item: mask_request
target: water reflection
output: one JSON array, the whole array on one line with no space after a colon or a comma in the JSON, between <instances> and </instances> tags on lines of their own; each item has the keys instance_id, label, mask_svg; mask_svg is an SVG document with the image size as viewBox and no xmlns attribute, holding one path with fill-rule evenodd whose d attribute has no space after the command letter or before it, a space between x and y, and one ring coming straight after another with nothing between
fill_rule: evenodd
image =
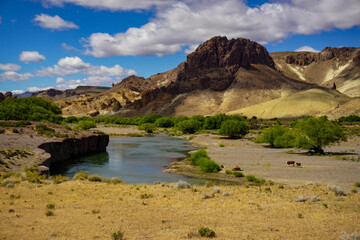
<instances>
[{"instance_id":1,"label":"water reflection","mask_svg":"<svg viewBox=\"0 0 360 240\"><path fill-rule=\"evenodd\" d=\"M151 137L125 137L111 138L107 149L107 153L103 153L78 159L72 164L66 166L56 167L57 172L52 172L52 174L60 173L67 176L72 177L77 171L86 171L90 173L96 173L100 174L104 177L119 177L128 183L152 183L156 181L167 182L174 182L182 179L194 183L203 183L204 181L174 174L161 172L165 167L170 165L172 159L181 158L185 157L187 152L194 149L188 142L182 139L173 138L166 135L155 135Z\"/></svg>"}]
</instances>

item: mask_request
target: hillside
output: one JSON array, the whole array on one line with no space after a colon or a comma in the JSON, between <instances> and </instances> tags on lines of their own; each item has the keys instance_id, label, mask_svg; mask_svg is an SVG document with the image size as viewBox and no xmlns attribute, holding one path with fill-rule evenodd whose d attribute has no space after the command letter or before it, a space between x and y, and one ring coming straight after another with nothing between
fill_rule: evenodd
<instances>
[{"instance_id":1,"label":"hillside","mask_svg":"<svg viewBox=\"0 0 360 240\"><path fill-rule=\"evenodd\" d=\"M273 53L271 54L276 64L276 68L285 75L292 78L316 84L328 88L332 88L335 84L338 91L352 97L360 97L360 49L358 48L343 47L339 48L333 48L327 47L319 53L305 52L291 52Z\"/></svg>"},{"instance_id":2,"label":"hillside","mask_svg":"<svg viewBox=\"0 0 360 240\"><path fill-rule=\"evenodd\" d=\"M192 53L187 56L187 60L174 69L167 72L154 75L147 79L136 76L131 76L109 89L103 89L98 93L93 91L89 95L90 89L86 90L81 94L76 94L69 96L67 90L51 98L62 108L63 116L97 116L108 115L131 116L157 113L165 116L170 115L175 116L200 114L205 115L210 115L218 113L239 113L256 115L264 117L297 116L317 114L352 114L359 110L354 103L359 101L351 98L360 96L360 50L356 48L325 48L321 53L299 52L301 53L287 52L269 54L265 47L255 42L242 38L229 40L225 37L214 37L201 45ZM328 91L336 83L336 90ZM288 101L295 103L287 106Z\"/></svg>"}]
</instances>

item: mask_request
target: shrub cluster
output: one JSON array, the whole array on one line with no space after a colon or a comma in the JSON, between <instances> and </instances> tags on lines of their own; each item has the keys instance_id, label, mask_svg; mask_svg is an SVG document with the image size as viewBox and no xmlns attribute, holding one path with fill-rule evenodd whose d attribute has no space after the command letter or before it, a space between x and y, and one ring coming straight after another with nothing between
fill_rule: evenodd
<instances>
[{"instance_id":1,"label":"shrub cluster","mask_svg":"<svg viewBox=\"0 0 360 240\"><path fill-rule=\"evenodd\" d=\"M191 162L191 164L196 165L200 167L202 171L210 173L215 173L220 171L221 169L221 167L214 161L209 158L205 150L202 149L194 153L188 158Z\"/></svg>"},{"instance_id":2,"label":"shrub cluster","mask_svg":"<svg viewBox=\"0 0 360 240\"><path fill-rule=\"evenodd\" d=\"M292 125L292 129L283 126L277 125L268 129L264 131L262 135L258 137L255 141L259 143L269 143L273 147L285 148L288 147L293 147L305 149L308 149L316 153L322 154L324 147L331 143L342 141L346 141L347 137L345 133L341 127L338 122L333 121L329 121L326 116L317 118L311 117L307 117L301 120L296 121Z\"/></svg>"},{"instance_id":3,"label":"shrub cluster","mask_svg":"<svg viewBox=\"0 0 360 240\"><path fill-rule=\"evenodd\" d=\"M138 126L138 130L142 130L146 132L147 133L153 133L156 129L156 128L155 124L151 123L144 123Z\"/></svg>"},{"instance_id":4,"label":"shrub cluster","mask_svg":"<svg viewBox=\"0 0 360 240\"><path fill-rule=\"evenodd\" d=\"M62 117L60 116L61 112L60 108L55 105L55 104L48 100L36 97L27 97L23 98L8 98L0 103L0 120L17 120L40 121L46 121L50 122L59 123L62 121Z\"/></svg>"},{"instance_id":5,"label":"shrub cluster","mask_svg":"<svg viewBox=\"0 0 360 240\"><path fill-rule=\"evenodd\" d=\"M89 130L91 128L96 128L96 123L93 121L85 120L83 120L79 122L78 123L74 128L74 129L81 130Z\"/></svg>"},{"instance_id":6,"label":"shrub cluster","mask_svg":"<svg viewBox=\"0 0 360 240\"><path fill-rule=\"evenodd\" d=\"M246 178L249 182L251 182L261 185L265 183L266 181L265 179L261 179L257 178L253 175L247 175Z\"/></svg>"}]
</instances>

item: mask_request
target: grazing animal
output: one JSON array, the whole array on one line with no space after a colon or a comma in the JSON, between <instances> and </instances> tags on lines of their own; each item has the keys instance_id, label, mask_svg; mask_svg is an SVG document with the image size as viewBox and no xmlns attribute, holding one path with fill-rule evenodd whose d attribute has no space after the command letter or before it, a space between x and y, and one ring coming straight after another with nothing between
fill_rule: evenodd
<instances>
[{"instance_id":1,"label":"grazing animal","mask_svg":"<svg viewBox=\"0 0 360 240\"><path fill-rule=\"evenodd\" d=\"M221 164L221 168L224 168L223 164L222 166Z\"/></svg>"},{"instance_id":2,"label":"grazing animal","mask_svg":"<svg viewBox=\"0 0 360 240\"><path fill-rule=\"evenodd\" d=\"M301 167L301 163L297 162L296 165L297 167Z\"/></svg>"},{"instance_id":3,"label":"grazing animal","mask_svg":"<svg viewBox=\"0 0 360 240\"><path fill-rule=\"evenodd\" d=\"M291 165L295 166L295 161L287 161L286 164L288 164L290 166Z\"/></svg>"},{"instance_id":4,"label":"grazing animal","mask_svg":"<svg viewBox=\"0 0 360 240\"><path fill-rule=\"evenodd\" d=\"M239 167L237 166L233 168L232 171L244 171Z\"/></svg>"}]
</instances>

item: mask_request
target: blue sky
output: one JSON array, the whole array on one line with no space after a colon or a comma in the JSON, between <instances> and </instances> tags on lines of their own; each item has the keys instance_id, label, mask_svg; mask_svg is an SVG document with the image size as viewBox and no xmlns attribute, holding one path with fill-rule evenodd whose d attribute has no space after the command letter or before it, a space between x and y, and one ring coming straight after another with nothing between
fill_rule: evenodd
<instances>
[{"instance_id":1,"label":"blue sky","mask_svg":"<svg viewBox=\"0 0 360 240\"><path fill-rule=\"evenodd\" d=\"M79 85L97 85L110 86L112 82L117 82L129 75L133 74L146 77L169 70L186 60L186 55L195 49L199 44L215 35L222 35L230 38L245 37L263 44L269 52L302 50L319 51L328 46L334 47L345 46L360 47L360 0L277 0L271 1L259 0L255 1L231 0L93 0L0 0L0 91L12 91L16 93L29 90L34 91L51 87L61 89L74 88Z\"/></svg>"}]
</instances>

